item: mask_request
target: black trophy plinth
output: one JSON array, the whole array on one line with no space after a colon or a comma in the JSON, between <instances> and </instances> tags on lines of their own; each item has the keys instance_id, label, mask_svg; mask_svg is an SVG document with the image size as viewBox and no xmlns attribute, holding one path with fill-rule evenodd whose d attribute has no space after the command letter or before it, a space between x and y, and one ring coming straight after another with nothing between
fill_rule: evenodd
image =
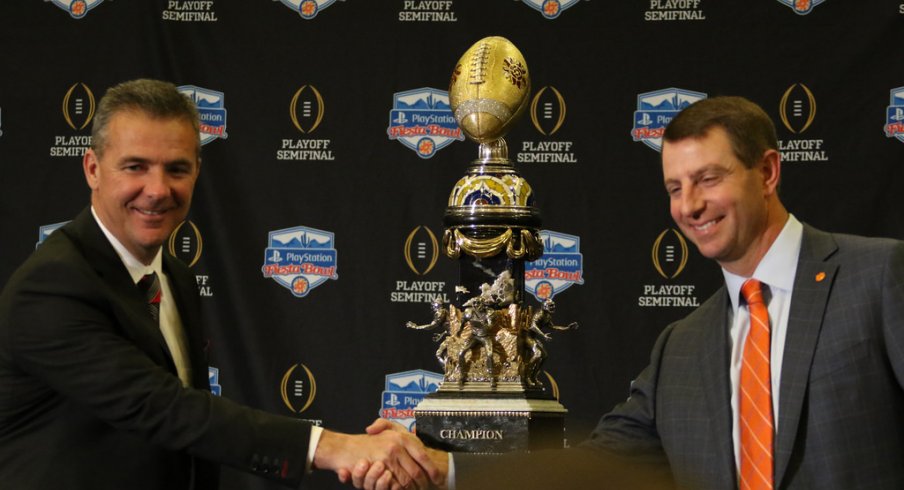
<instances>
[{"instance_id":1,"label":"black trophy plinth","mask_svg":"<svg viewBox=\"0 0 904 490\"><path fill-rule=\"evenodd\" d=\"M566 411L563 406L551 398L514 397L507 395L474 394L470 395L438 392L427 396L416 408L417 435L428 446L448 451L478 453L498 453L558 448L562 448L564 441L564 427Z\"/></svg>"}]
</instances>

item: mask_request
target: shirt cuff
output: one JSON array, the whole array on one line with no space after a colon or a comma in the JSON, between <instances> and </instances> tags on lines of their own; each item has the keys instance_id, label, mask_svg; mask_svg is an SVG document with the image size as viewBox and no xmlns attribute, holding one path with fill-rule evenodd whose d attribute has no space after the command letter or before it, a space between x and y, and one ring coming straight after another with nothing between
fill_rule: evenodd
<instances>
[{"instance_id":1,"label":"shirt cuff","mask_svg":"<svg viewBox=\"0 0 904 490\"><path fill-rule=\"evenodd\" d=\"M447 487L447 490L455 490L455 471L453 453L449 452L448 455L448 464L447 479L446 483Z\"/></svg>"},{"instance_id":2,"label":"shirt cuff","mask_svg":"<svg viewBox=\"0 0 904 490\"><path fill-rule=\"evenodd\" d=\"M312 425L311 430L305 468L305 473L308 474L312 472L314 456L321 436L323 431L323 427Z\"/></svg>"}]
</instances>

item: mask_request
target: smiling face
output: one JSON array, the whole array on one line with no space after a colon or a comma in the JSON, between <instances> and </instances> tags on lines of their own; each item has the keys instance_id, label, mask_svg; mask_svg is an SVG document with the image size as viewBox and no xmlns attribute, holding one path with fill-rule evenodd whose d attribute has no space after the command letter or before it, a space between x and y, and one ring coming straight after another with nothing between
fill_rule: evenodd
<instances>
[{"instance_id":1,"label":"smiling face","mask_svg":"<svg viewBox=\"0 0 904 490\"><path fill-rule=\"evenodd\" d=\"M92 191L91 202L101 222L136 258L146 264L150 263L161 246L171 233L186 217L200 166L198 155L198 134L189 121L178 118L156 118L137 110L116 112L109 120L104 147L98 152L91 148L87 151L83 160L83 167L88 184Z\"/></svg>"},{"instance_id":2,"label":"smiling face","mask_svg":"<svg viewBox=\"0 0 904 490\"><path fill-rule=\"evenodd\" d=\"M687 238L692 241L704 256L715 260L728 271L744 276L750 276L783 227L787 214L776 195L779 173L779 154L774 150L768 150L752 168L746 167L733 151L727 133L717 126L710 129L702 136L664 142L662 152L663 173L666 190L669 194L671 216Z\"/></svg>"}]
</instances>

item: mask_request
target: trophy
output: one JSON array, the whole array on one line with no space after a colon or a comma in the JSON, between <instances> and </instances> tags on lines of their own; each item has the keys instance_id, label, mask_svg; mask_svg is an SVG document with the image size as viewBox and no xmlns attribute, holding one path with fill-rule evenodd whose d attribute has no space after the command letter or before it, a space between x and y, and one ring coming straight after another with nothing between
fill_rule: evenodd
<instances>
[{"instance_id":1,"label":"trophy","mask_svg":"<svg viewBox=\"0 0 904 490\"><path fill-rule=\"evenodd\" d=\"M541 380L542 367L547 355L543 342L550 339L548 331L574 329L578 325L556 326L551 322L555 304L547 299L537 310L524 304L525 261L537 260L544 251L539 235L540 215L533 203L533 190L512 165L503 136L525 110L530 93L530 77L524 57L512 43L503 37L486 37L469 48L454 67L449 88L450 104L458 124L469 138L479 143L478 157L452 189L444 218L443 252L461 265L453 302L433 301L433 320L428 324L406 323L409 328L424 330L439 329L433 339L440 343L435 355L445 371L443 381L437 392L427 395L414 410L418 435L427 445L453 451L493 453L563 447L565 409L552 395Z\"/></svg>"}]
</instances>

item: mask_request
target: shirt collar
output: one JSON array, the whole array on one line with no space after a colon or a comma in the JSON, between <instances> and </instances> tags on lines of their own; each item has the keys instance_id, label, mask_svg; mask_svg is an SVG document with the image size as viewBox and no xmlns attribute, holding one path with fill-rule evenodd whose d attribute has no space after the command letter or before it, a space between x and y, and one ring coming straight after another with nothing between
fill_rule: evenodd
<instances>
[{"instance_id":1,"label":"shirt collar","mask_svg":"<svg viewBox=\"0 0 904 490\"><path fill-rule=\"evenodd\" d=\"M782 230L759 263L752 276L768 286L772 290L778 289L787 292L792 292L802 240L803 228L801 224L793 215L790 214ZM748 278L734 274L722 268L726 285L732 305L732 310L736 315L738 307L740 290L742 285Z\"/></svg>"},{"instance_id":2,"label":"shirt collar","mask_svg":"<svg viewBox=\"0 0 904 490\"><path fill-rule=\"evenodd\" d=\"M150 265L145 265L130 253L125 247L106 227L99 218L93 206L91 208L92 215L102 231L109 241L127 269L134 283L137 283L144 275L156 272L158 277L162 277L162 247L156 254Z\"/></svg>"}]
</instances>

